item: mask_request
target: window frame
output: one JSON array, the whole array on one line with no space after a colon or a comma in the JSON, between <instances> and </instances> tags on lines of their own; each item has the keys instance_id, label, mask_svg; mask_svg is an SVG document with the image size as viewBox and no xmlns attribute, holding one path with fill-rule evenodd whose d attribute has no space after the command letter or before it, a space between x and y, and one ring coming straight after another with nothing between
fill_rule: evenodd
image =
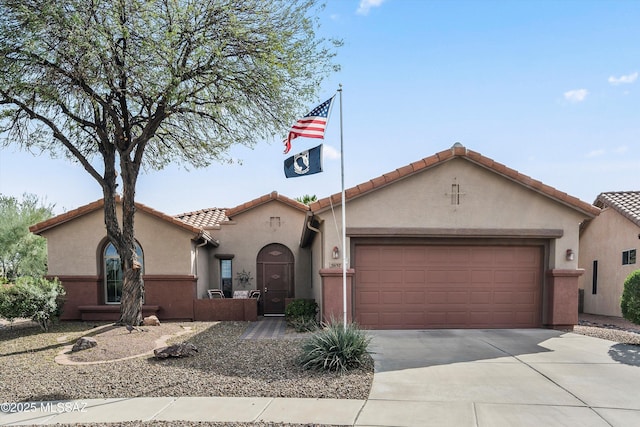
<instances>
[{"instance_id":1,"label":"window frame","mask_svg":"<svg viewBox=\"0 0 640 427\"><path fill-rule=\"evenodd\" d=\"M105 305L119 305L121 302L123 281L124 277L122 269L122 264L120 261L120 257L114 245L109 240L102 251L103 282L104 293L103 295ZM144 274L144 253L140 245L137 241L135 242L136 252L141 268L141 273ZM114 298L118 301L110 301L109 289L110 287L110 282L114 283ZM113 268L109 269L108 260L112 261L112 268L114 264L118 266L117 270ZM115 272L115 279L110 279L110 273L111 271Z\"/></svg>"},{"instance_id":2,"label":"window frame","mask_svg":"<svg viewBox=\"0 0 640 427\"><path fill-rule=\"evenodd\" d=\"M637 253L636 249L627 249L629 250L624 250L622 253L622 265L629 265L636 264Z\"/></svg>"},{"instance_id":3,"label":"window frame","mask_svg":"<svg viewBox=\"0 0 640 427\"><path fill-rule=\"evenodd\" d=\"M220 288L225 296L227 298L231 298L233 291L233 263L231 258L223 258L219 260L220 274ZM228 263L228 267L224 266ZM228 270L228 278L226 275Z\"/></svg>"}]
</instances>

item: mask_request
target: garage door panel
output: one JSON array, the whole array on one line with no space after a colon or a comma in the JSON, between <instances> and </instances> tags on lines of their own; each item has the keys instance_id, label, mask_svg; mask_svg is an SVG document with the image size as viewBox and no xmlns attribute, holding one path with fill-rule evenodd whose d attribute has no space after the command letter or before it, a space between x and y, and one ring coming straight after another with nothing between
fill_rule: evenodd
<instances>
[{"instance_id":1,"label":"garage door panel","mask_svg":"<svg viewBox=\"0 0 640 427\"><path fill-rule=\"evenodd\" d=\"M387 290L383 292L381 292L381 298L383 303L387 305L399 305L403 303L402 292L400 291Z\"/></svg>"},{"instance_id":2,"label":"garage door panel","mask_svg":"<svg viewBox=\"0 0 640 427\"><path fill-rule=\"evenodd\" d=\"M427 297L427 301L431 304L443 304L447 302L447 292L443 291L429 291L428 289L426 293Z\"/></svg>"},{"instance_id":3,"label":"garage door panel","mask_svg":"<svg viewBox=\"0 0 640 427\"><path fill-rule=\"evenodd\" d=\"M404 257L403 261L405 265L424 265L427 261L426 253L426 249L422 247L412 247L405 249Z\"/></svg>"},{"instance_id":4,"label":"garage door panel","mask_svg":"<svg viewBox=\"0 0 640 427\"><path fill-rule=\"evenodd\" d=\"M377 305L380 303L379 292L377 291L372 292L368 291L360 291L358 295L359 295L361 305L370 305L372 304Z\"/></svg>"},{"instance_id":5,"label":"garage door panel","mask_svg":"<svg viewBox=\"0 0 640 427\"><path fill-rule=\"evenodd\" d=\"M448 246L357 245L355 252L356 281L355 286L355 319L362 327L380 329L412 328L525 327L539 327L541 323L542 253L541 247L481 246Z\"/></svg>"},{"instance_id":6,"label":"garage door panel","mask_svg":"<svg viewBox=\"0 0 640 427\"><path fill-rule=\"evenodd\" d=\"M404 292L404 300L405 304L412 305L418 304L420 305L424 305L426 301L425 294L426 293L422 290L417 292L415 291L408 291Z\"/></svg>"},{"instance_id":7,"label":"garage door panel","mask_svg":"<svg viewBox=\"0 0 640 427\"><path fill-rule=\"evenodd\" d=\"M489 284L493 282L494 278L493 271L481 270L473 270L470 272L471 276L471 282L474 284Z\"/></svg>"},{"instance_id":8,"label":"garage door panel","mask_svg":"<svg viewBox=\"0 0 640 427\"><path fill-rule=\"evenodd\" d=\"M490 291L472 291L470 294L470 303L474 305L474 308L476 305L483 304L487 304L491 303L492 297L492 292Z\"/></svg>"},{"instance_id":9,"label":"garage door panel","mask_svg":"<svg viewBox=\"0 0 640 427\"><path fill-rule=\"evenodd\" d=\"M395 284L399 284L403 282L403 271L399 270L385 270L380 272L380 283L389 286Z\"/></svg>"},{"instance_id":10,"label":"garage door panel","mask_svg":"<svg viewBox=\"0 0 640 427\"><path fill-rule=\"evenodd\" d=\"M376 270L367 270L363 269L362 271L359 271L359 282L358 282L360 286L369 286L367 285L379 286L380 280L380 272Z\"/></svg>"},{"instance_id":11,"label":"garage door panel","mask_svg":"<svg viewBox=\"0 0 640 427\"><path fill-rule=\"evenodd\" d=\"M426 272L423 270L406 270L404 276L404 283L407 284L415 283L420 285L424 284L425 280Z\"/></svg>"},{"instance_id":12,"label":"garage door panel","mask_svg":"<svg viewBox=\"0 0 640 427\"><path fill-rule=\"evenodd\" d=\"M447 295L447 303L452 304L468 304L469 302L468 292L464 291L465 292L448 292Z\"/></svg>"}]
</instances>

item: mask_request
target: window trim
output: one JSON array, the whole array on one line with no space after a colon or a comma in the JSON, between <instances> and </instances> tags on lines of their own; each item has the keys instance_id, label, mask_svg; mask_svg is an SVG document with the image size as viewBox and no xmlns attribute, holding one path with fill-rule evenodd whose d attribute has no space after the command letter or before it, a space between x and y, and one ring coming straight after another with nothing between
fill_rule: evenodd
<instances>
[{"instance_id":1,"label":"window trim","mask_svg":"<svg viewBox=\"0 0 640 427\"><path fill-rule=\"evenodd\" d=\"M622 265L631 265L636 264L637 254L637 253L636 249L627 249L629 250L624 250L622 253Z\"/></svg>"},{"instance_id":2,"label":"window trim","mask_svg":"<svg viewBox=\"0 0 640 427\"><path fill-rule=\"evenodd\" d=\"M109 301L108 287L109 275L107 265L107 259L116 260L120 260L120 257L114 245L108 240L102 251L102 257L103 279L102 281L103 285L103 292L104 304L109 305L117 305L121 304L121 301ZM144 252L140 244L136 241L135 243L138 260L141 265L141 272L144 273ZM118 288L118 282L119 280L120 300L122 296L122 283L124 279L121 263L118 263L119 267L118 271L120 272L119 278L116 282L116 292ZM110 254L112 255L107 256L107 251L113 247L113 251L116 255ZM117 291L114 295L118 298Z\"/></svg>"}]
</instances>

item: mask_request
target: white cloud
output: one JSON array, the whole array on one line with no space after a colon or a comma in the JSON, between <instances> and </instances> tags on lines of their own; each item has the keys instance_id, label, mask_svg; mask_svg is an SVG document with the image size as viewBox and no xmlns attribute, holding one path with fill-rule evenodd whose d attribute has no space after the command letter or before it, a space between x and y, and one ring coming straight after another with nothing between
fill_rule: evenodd
<instances>
[{"instance_id":1,"label":"white cloud","mask_svg":"<svg viewBox=\"0 0 640 427\"><path fill-rule=\"evenodd\" d=\"M327 144L323 144L323 157L326 159L334 160L335 159L339 159L340 157L340 152L334 148Z\"/></svg>"},{"instance_id":2,"label":"white cloud","mask_svg":"<svg viewBox=\"0 0 640 427\"><path fill-rule=\"evenodd\" d=\"M589 92L585 89L578 89L574 90L571 90L564 93L564 98L569 101L572 102L580 102L584 101Z\"/></svg>"},{"instance_id":3,"label":"white cloud","mask_svg":"<svg viewBox=\"0 0 640 427\"><path fill-rule=\"evenodd\" d=\"M594 157L598 157L604 155L606 152L606 150L602 149L595 149L597 150L593 150L588 153L587 153L586 157L592 158Z\"/></svg>"},{"instance_id":4,"label":"white cloud","mask_svg":"<svg viewBox=\"0 0 640 427\"><path fill-rule=\"evenodd\" d=\"M362 15L366 15L368 14L370 9L374 7L379 7L385 1L383 0L360 0L360 3L356 13Z\"/></svg>"},{"instance_id":5,"label":"white cloud","mask_svg":"<svg viewBox=\"0 0 640 427\"><path fill-rule=\"evenodd\" d=\"M626 75L623 75L619 77L611 76L609 77L608 82L613 85L625 84L629 84L634 82L637 80L638 76L638 72L634 72L634 73Z\"/></svg>"}]
</instances>

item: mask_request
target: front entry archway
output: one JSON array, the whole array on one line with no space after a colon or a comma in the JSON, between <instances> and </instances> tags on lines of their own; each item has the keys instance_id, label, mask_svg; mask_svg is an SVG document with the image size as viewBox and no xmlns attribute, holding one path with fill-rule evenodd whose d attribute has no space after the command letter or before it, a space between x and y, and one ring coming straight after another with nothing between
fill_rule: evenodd
<instances>
[{"instance_id":1,"label":"front entry archway","mask_svg":"<svg viewBox=\"0 0 640 427\"><path fill-rule=\"evenodd\" d=\"M257 257L257 286L263 297L263 309L264 315L284 315L286 298L294 298L294 258L293 254L286 246L276 243L272 243L261 249Z\"/></svg>"}]
</instances>

